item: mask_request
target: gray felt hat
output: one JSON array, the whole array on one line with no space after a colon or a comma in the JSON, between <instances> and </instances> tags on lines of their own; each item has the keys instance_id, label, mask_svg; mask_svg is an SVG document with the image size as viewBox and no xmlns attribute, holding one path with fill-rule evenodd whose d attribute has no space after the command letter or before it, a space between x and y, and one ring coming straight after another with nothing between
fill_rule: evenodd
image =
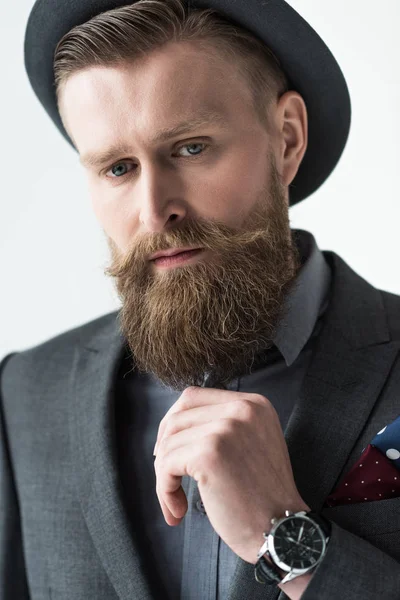
<instances>
[{"instance_id":1,"label":"gray felt hat","mask_svg":"<svg viewBox=\"0 0 400 600\"><path fill-rule=\"evenodd\" d=\"M290 88L301 94L307 106L309 124L307 149L297 174L289 189L290 205L294 205L312 194L324 183L336 166L344 149L349 133L351 117L351 104L347 85L340 67L329 49L312 27L284 0L189 0L189 8L212 8L232 21L246 28L264 41L277 57L290 82ZM54 52L59 40L76 25L84 23L99 13L126 5L133 4L132 0L36 0L27 23L24 49L26 70L31 84L39 100L66 140L74 147L61 121L56 102L53 67Z\"/></svg>"}]
</instances>

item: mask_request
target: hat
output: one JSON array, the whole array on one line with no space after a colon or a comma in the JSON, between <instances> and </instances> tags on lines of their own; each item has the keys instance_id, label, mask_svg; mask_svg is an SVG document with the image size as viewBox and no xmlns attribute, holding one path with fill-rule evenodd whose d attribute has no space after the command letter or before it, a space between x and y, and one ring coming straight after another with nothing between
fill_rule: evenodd
<instances>
[{"instance_id":1,"label":"hat","mask_svg":"<svg viewBox=\"0 0 400 600\"><path fill-rule=\"evenodd\" d=\"M190 8L212 8L238 25L246 28L260 38L275 54L288 78L291 89L297 91L304 99L308 114L308 146L295 178L289 188L289 200L291 206L314 193L324 182L335 168L345 147L350 128L351 112L350 96L343 73L330 50L313 28L284 0L186 0ZM39 100L66 140L75 148L62 123L57 106L54 81L53 60L56 47L61 38L74 27L87 21L99 13L135 3L129 0L36 0L28 19L24 45L25 67L32 87Z\"/></svg>"}]
</instances>

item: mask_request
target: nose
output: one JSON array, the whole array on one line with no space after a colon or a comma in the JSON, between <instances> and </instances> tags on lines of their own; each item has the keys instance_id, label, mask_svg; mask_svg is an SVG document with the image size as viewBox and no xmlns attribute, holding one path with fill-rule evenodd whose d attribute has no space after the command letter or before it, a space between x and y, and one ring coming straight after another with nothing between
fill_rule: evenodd
<instances>
[{"instance_id":1,"label":"nose","mask_svg":"<svg viewBox=\"0 0 400 600\"><path fill-rule=\"evenodd\" d=\"M170 173L161 174L161 169L153 168L147 169L145 175L142 170L141 183L137 189L139 197L139 218L144 230L154 232L161 232L180 223L185 217L187 213L187 206L184 200L177 193L182 187L172 179Z\"/></svg>"},{"instance_id":2,"label":"nose","mask_svg":"<svg viewBox=\"0 0 400 600\"><path fill-rule=\"evenodd\" d=\"M161 211L157 209L150 209L146 211L141 211L140 218L140 222L142 225L143 230L150 232L162 232L180 223L184 218L181 210L175 206L170 205Z\"/></svg>"}]
</instances>

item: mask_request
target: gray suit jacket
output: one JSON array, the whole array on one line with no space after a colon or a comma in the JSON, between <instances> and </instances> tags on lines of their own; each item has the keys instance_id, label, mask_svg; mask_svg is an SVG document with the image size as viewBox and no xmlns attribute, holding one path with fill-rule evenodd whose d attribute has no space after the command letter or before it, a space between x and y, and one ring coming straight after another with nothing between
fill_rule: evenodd
<instances>
[{"instance_id":1,"label":"gray suit jacket","mask_svg":"<svg viewBox=\"0 0 400 600\"><path fill-rule=\"evenodd\" d=\"M118 328L116 311L27 350L10 354L1 362L0 462L0 600L150 600L156 598L151 579L144 571L140 549L123 508L119 475L117 471L113 419L113 385L125 342ZM356 274L333 252L323 252L333 271L332 296L315 352L285 433L297 486L302 497L313 510L321 511L327 496L349 470L376 433L400 414L400 297L377 290ZM323 509L322 513L333 521L333 532L326 557L301 600L398 600L400 596L400 498ZM255 581L253 565L239 559L227 600L282 600L287 597L276 587L265 587Z\"/></svg>"}]
</instances>

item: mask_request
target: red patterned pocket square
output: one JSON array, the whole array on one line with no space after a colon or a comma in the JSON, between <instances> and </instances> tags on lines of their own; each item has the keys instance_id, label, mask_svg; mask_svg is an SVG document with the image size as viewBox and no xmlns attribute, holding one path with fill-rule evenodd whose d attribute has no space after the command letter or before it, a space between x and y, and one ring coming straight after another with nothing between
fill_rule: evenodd
<instances>
[{"instance_id":1,"label":"red patterned pocket square","mask_svg":"<svg viewBox=\"0 0 400 600\"><path fill-rule=\"evenodd\" d=\"M395 421L381 430L364 450L361 457L347 474L339 486L327 498L325 506L332 507L339 505L367 502L391 498L400 497L400 415Z\"/></svg>"}]
</instances>

